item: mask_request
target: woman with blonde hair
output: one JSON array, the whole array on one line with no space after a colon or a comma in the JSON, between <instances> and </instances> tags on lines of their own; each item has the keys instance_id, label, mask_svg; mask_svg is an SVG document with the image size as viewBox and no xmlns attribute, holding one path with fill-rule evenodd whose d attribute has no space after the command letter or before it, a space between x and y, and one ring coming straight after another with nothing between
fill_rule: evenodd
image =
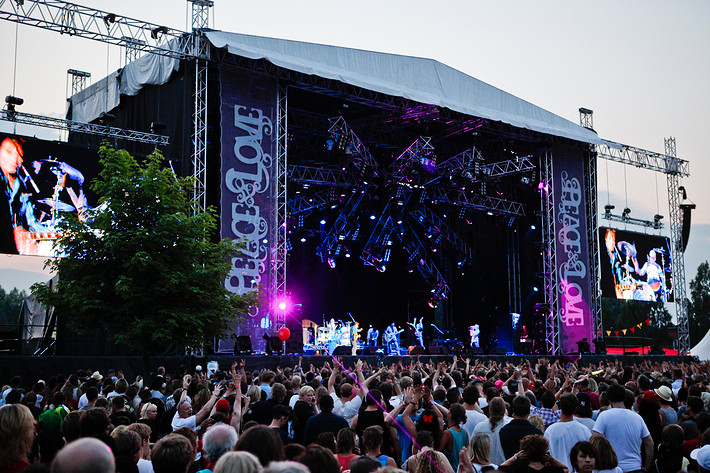
<instances>
[{"instance_id":1,"label":"woman with blonde hair","mask_svg":"<svg viewBox=\"0 0 710 473\"><path fill-rule=\"evenodd\" d=\"M293 411L294 416L292 425L293 429L293 440L297 443L303 444L306 424L309 418L317 414L318 410L316 403L316 394L313 387L306 385L301 388L299 394L299 400L295 403Z\"/></svg>"},{"instance_id":2,"label":"woman with blonde hair","mask_svg":"<svg viewBox=\"0 0 710 473\"><path fill-rule=\"evenodd\" d=\"M479 433L473 435L470 441L469 450L473 467L475 473L481 472L485 466L493 470L497 469L498 465L491 463L490 458L491 441L489 436L483 433Z\"/></svg>"},{"instance_id":3,"label":"woman with blonde hair","mask_svg":"<svg viewBox=\"0 0 710 473\"><path fill-rule=\"evenodd\" d=\"M142 405L140 413L141 414L138 423L146 425L151 429L150 438L150 442L153 443L157 442L159 434L159 426L157 418L158 414L158 409L157 405L149 402Z\"/></svg>"},{"instance_id":4,"label":"woman with blonde hair","mask_svg":"<svg viewBox=\"0 0 710 473\"><path fill-rule=\"evenodd\" d=\"M261 470L261 465L258 458L254 454L244 451L233 451L225 454L219 459L214 468L214 473L257 473Z\"/></svg>"},{"instance_id":5,"label":"woman with blonde hair","mask_svg":"<svg viewBox=\"0 0 710 473\"><path fill-rule=\"evenodd\" d=\"M29 465L29 455L32 449L33 442L35 437L34 433L35 420L30 410L27 406L20 404L11 404L0 407L0 471L4 473L13 473L21 471Z\"/></svg>"}]
</instances>

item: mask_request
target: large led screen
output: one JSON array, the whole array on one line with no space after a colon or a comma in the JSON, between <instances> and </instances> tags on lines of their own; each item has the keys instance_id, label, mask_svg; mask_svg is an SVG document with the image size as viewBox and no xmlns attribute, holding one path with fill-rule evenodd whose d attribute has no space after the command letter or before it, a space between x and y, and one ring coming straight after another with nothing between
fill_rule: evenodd
<instances>
[{"instance_id":1,"label":"large led screen","mask_svg":"<svg viewBox=\"0 0 710 473\"><path fill-rule=\"evenodd\" d=\"M0 134L0 168L2 172L0 198L0 253L45 256L59 256L54 246L57 239L59 223L70 214L82 216L87 209L96 204L94 196L88 189L90 180L97 175L99 166L97 151L60 142L47 141L13 135Z\"/></svg>"},{"instance_id":2,"label":"large led screen","mask_svg":"<svg viewBox=\"0 0 710 473\"><path fill-rule=\"evenodd\" d=\"M600 231L601 263L601 280L602 296L620 299L644 301L656 301L673 302L672 262L671 258L669 240L663 237L601 227Z\"/></svg>"}]
</instances>

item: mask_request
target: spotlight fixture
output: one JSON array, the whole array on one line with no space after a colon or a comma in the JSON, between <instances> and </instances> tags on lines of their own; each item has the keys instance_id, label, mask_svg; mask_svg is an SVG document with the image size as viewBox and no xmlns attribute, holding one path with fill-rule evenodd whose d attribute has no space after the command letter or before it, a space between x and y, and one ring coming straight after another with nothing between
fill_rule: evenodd
<instances>
[{"instance_id":1,"label":"spotlight fixture","mask_svg":"<svg viewBox=\"0 0 710 473\"><path fill-rule=\"evenodd\" d=\"M157 121L155 122L151 122L150 128L152 133L159 134L165 130L167 126L166 123Z\"/></svg>"},{"instance_id":2,"label":"spotlight fixture","mask_svg":"<svg viewBox=\"0 0 710 473\"><path fill-rule=\"evenodd\" d=\"M615 207L616 206L609 204L608 204L604 206L604 209L606 214L610 214L613 209L614 211Z\"/></svg>"},{"instance_id":3,"label":"spotlight fixture","mask_svg":"<svg viewBox=\"0 0 710 473\"><path fill-rule=\"evenodd\" d=\"M24 103L24 99L10 95L9 95L5 97L5 102L7 106L7 110L10 112L15 112L15 107L23 104Z\"/></svg>"},{"instance_id":4,"label":"spotlight fixture","mask_svg":"<svg viewBox=\"0 0 710 473\"><path fill-rule=\"evenodd\" d=\"M628 218L629 214L631 213L631 209L627 207L623 209L622 216L624 218Z\"/></svg>"},{"instance_id":5,"label":"spotlight fixture","mask_svg":"<svg viewBox=\"0 0 710 473\"><path fill-rule=\"evenodd\" d=\"M159 35L168 33L168 28L164 26L160 26L151 30L151 38L154 39L158 39Z\"/></svg>"},{"instance_id":6,"label":"spotlight fixture","mask_svg":"<svg viewBox=\"0 0 710 473\"><path fill-rule=\"evenodd\" d=\"M103 17L103 19L104 23L107 28L109 28L111 24L115 23L116 19L116 15L112 13L110 13Z\"/></svg>"},{"instance_id":7,"label":"spotlight fixture","mask_svg":"<svg viewBox=\"0 0 710 473\"><path fill-rule=\"evenodd\" d=\"M115 115L106 112L102 112L99 116L98 119L101 124L108 124L106 123L111 122L115 121L116 117Z\"/></svg>"}]
</instances>

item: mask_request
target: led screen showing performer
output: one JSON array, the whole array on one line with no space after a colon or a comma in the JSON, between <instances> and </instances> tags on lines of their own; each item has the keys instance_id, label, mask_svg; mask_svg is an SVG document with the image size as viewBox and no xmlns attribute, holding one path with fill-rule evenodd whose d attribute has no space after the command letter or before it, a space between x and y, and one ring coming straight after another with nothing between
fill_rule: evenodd
<instances>
[{"instance_id":1,"label":"led screen showing performer","mask_svg":"<svg viewBox=\"0 0 710 473\"><path fill-rule=\"evenodd\" d=\"M628 300L673 302L672 265L669 241L665 237L649 235L606 228L600 228L601 247L606 250L602 252L601 277L602 296Z\"/></svg>"},{"instance_id":2,"label":"led screen showing performer","mask_svg":"<svg viewBox=\"0 0 710 473\"><path fill-rule=\"evenodd\" d=\"M58 234L60 222L71 214L76 214L81 220L89 206L93 196L86 196L87 170L90 178L94 176L98 167L96 152L66 144L0 134L0 189L0 221L0 252L14 254L48 256L59 256L54 247Z\"/></svg>"}]
</instances>

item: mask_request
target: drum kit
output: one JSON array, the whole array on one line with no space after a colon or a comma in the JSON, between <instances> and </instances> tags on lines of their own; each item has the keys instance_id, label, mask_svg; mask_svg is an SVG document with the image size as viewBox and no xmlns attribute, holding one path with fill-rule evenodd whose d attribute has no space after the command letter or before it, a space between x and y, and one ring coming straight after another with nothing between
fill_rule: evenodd
<instances>
[{"instance_id":1,"label":"drum kit","mask_svg":"<svg viewBox=\"0 0 710 473\"><path fill-rule=\"evenodd\" d=\"M620 266L625 271L625 275L622 280L616 286L617 297L628 300L647 301L657 301L657 293L660 300L667 300L665 284L665 277L664 273L671 273L671 267L665 265L665 259L669 254L668 250L661 248L655 248L651 250L661 255L660 267L662 272L660 278L649 276L647 281L640 280L632 276L635 271L635 267L628 263L637 259L637 250L635 244L620 240L617 244L618 251L626 257L624 263Z\"/></svg>"}]
</instances>

